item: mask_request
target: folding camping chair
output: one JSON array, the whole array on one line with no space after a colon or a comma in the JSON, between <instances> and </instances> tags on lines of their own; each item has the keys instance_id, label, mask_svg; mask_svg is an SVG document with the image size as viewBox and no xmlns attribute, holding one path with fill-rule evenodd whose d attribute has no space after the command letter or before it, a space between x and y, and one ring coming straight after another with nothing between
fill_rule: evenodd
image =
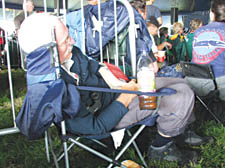
<instances>
[{"instance_id":1,"label":"folding camping chair","mask_svg":"<svg viewBox=\"0 0 225 168\"><path fill-rule=\"evenodd\" d=\"M113 159L79 142L79 138L90 138L97 142L99 142L95 139L101 139L109 136L111 132L101 135L75 135L71 136L67 135L64 117L75 118L79 109L80 99L78 90L83 90L107 92L119 92L157 96L170 95L176 93L175 90L168 88L164 88L154 93L145 93L139 92L104 88L100 88L83 86L76 86L70 83L67 83L61 78L59 58L57 50L57 45L53 36L52 42L37 49L31 53L28 54L27 59L27 93L21 110L16 119L17 125L21 132L26 135L30 139L38 139L42 138L45 132L53 123L58 126L60 126L60 136L63 143L64 151L62 155L58 158L53 150L52 142L48 131L46 143L50 143L50 149L52 153L55 165L59 167L58 161L65 155L65 164L67 168L69 167L68 151L74 144L94 154L110 163L108 167L112 167L113 165L122 166L119 162L119 159L130 145L132 143L136 150L145 167L148 167L137 145L134 141L146 126L153 126L157 115L157 110L150 116L137 123L125 128L131 137L128 142L117 156ZM140 128L132 136L128 129L133 126L140 124ZM67 141L71 142L71 146L67 147ZM52 33L54 35L54 29Z\"/></svg>"},{"instance_id":2,"label":"folding camping chair","mask_svg":"<svg viewBox=\"0 0 225 168\"><path fill-rule=\"evenodd\" d=\"M218 100L219 98L219 92L215 78L213 71L210 64L197 64L189 62L181 62L182 72L183 76L186 77L190 77L203 79L207 79L212 80L212 81L214 85L214 90L210 91L206 96L202 96L196 95L197 100L201 103L203 107L207 110L218 123L222 123L223 122L219 119L217 115L213 113L213 112L208 106L212 101L216 99ZM208 101L208 103L205 102Z\"/></svg>"},{"instance_id":3,"label":"folding camping chair","mask_svg":"<svg viewBox=\"0 0 225 168\"><path fill-rule=\"evenodd\" d=\"M60 137L62 141L64 150L62 154L58 157L54 151L51 136L49 131L46 132L47 136L46 141L45 141L50 147L56 167L59 167L58 161L65 156L65 167L69 167L68 149L69 151L74 144L94 154L110 163L108 167L112 167L113 165L122 166L118 160L132 143L136 150L138 155L142 161L144 166L147 167L147 165L135 141L135 140L145 127L154 125L157 114L157 110L150 116L137 123L134 124L126 128L124 128L131 138L117 155L115 158L111 158L83 144L79 140L82 138L89 138L98 143L99 143L98 139L102 139L111 135L111 131L103 135L72 135L67 132L64 119L64 115L71 118L76 117L76 115L80 101L78 90L83 90L107 92L118 92L149 95L154 96L161 96L173 94L177 91L169 88L164 88L154 93L145 93L111 89L105 88L98 88L85 86L76 86L65 82L61 77L61 70L53 30L53 36L52 43L41 47L31 53L27 57L27 66L28 92L25 99L25 102L17 118L17 124L21 131L24 134L31 139L37 139L42 138L46 130L54 123L60 130ZM135 125L140 125L140 127L133 135L129 132L129 128ZM63 108L67 108L69 113L64 114L63 112L67 110ZM68 148L67 142L72 143ZM130 48L135 50L135 46ZM41 89L37 89L36 87L41 87ZM132 54L136 56L134 51ZM119 130L111 130L115 132ZM133 29L128 31L135 31ZM48 152L48 145L46 146ZM68 103L65 105L62 103Z\"/></svg>"},{"instance_id":4,"label":"folding camping chair","mask_svg":"<svg viewBox=\"0 0 225 168\"><path fill-rule=\"evenodd\" d=\"M88 151L109 162L110 163L108 167L110 168L114 165L119 166L123 166L119 163L119 159L128 148L131 144L133 144L138 155L142 162L145 167L147 167L147 165L136 143L135 144L135 140L142 131L146 126L151 126L155 124L155 121L158 115L157 114L157 109L154 114L137 123L126 128L125 129L128 134L130 137L130 139L117 155L116 154L115 158L111 158L85 145L79 141L82 138L86 138L91 139L99 144L102 143L96 140L97 139L103 139L110 136L111 132L106 133L103 135L73 135L69 134L69 136L67 135L62 135L61 137L64 143L69 142L72 144L68 147L68 151L73 145L76 145ZM127 93L144 94L145 93L120 90L111 89L103 88L87 87L81 86L77 86L78 91L79 90L83 90L106 92L116 92L116 93L120 92ZM160 96L173 94L177 91L167 88L163 88L163 89L151 95ZM57 158L57 162L55 162L55 165L58 165L58 161L65 155L66 168L67 167L69 167L69 162L67 150L64 149L64 151L62 155L61 155ZM140 127L132 136L130 130L129 132L129 128L133 127L135 125L140 125ZM115 62L117 62L119 58L115 58ZM132 49L132 50L136 48L135 46L130 48ZM131 53L136 57L135 52ZM133 65L132 68L132 72L135 72L133 68ZM122 131L120 130L113 130L113 132L116 131ZM133 39L135 35L131 35ZM129 31L133 30L131 26L131 28ZM117 41L116 36L115 37L115 41ZM132 7L130 11L132 11L133 13ZM50 135L48 139L51 139ZM52 141L53 140L48 141L51 143ZM111 55L116 55L115 53ZM136 62L136 58L134 62L136 63ZM136 69L136 64L134 65ZM123 1L124 3L127 1ZM127 34L126 32L125 30L125 34ZM62 132L66 132L65 130ZM130 23L131 25L131 20ZM107 60L109 59L108 57ZM132 60L131 63L132 65ZM49 145L52 146L54 145ZM101 46L100 49L101 50Z\"/></svg>"}]
</instances>

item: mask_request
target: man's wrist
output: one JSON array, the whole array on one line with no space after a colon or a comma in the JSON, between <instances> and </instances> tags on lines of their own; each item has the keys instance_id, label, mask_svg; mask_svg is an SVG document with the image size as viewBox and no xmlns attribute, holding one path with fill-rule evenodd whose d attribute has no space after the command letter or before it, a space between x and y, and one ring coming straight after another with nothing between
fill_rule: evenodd
<instances>
[{"instance_id":1,"label":"man's wrist","mask_svg":"<svg viewBox=\"0 0 225 168\"><path fill-rule=\"evenodd\" d=\"M122 104L127 108L129 103L128 104L127 98L126 100L122 94L115 100L121 103Z\"/></svg>"}]
</instances>

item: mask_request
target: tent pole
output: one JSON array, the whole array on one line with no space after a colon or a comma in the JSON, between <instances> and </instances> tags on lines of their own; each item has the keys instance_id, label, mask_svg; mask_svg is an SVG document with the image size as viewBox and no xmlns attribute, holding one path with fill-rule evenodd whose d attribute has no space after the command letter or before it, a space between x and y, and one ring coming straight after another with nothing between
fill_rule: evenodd
<instances>
[{"instance_id":1,"label":"tent pole","mask_svg":"<svg viewBox=\"0 0 225 168\"><path fill-rule=\"evenodd\" d=\"M44 10L46 14L47 12L47 5L46 0L44 0Z\"/></svg>"}]
</instances>

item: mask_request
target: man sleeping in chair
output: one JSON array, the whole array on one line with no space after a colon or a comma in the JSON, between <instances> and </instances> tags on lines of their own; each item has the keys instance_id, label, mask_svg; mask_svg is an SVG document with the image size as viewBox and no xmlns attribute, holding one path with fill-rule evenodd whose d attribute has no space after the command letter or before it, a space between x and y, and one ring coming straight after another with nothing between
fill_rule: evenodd
<instances>
[{"instance_id":1,"label":"man sleeping in chair","mask_svg":"<svg viewBox=\"0 0 225 168\"><path fill-rule=\"evenodd\" d=\"M100 64L99 63L83 54L80 49L73 46L74 42L72 38L68 34L68 29L57 17L42 13L38 13L28 17L21 26L18 37L20 45L24 52L30 53L41 46L52 42L52 36L51 32L54 27L58 51L62 68L64 72L62 75L65 81L83 86L109 87L99 73ZM163 96L161 99L158 113L157 124L158 133L155 140L148 150L148 154L151 159L162 159L172 161L183 161L192 160L196 154L194 151L189 150L184 153L180 152L175 143L175 137L182 136L184 141L191 145L199 145L205 143L205 138L200 137L192 131L185 131L186 127L195 120L192 111L194 104L194 93L185 82L184 80L175 78L156 78L156 85L157 89L165 87L175 89L177 93L169 96ZM80 103L80 110L75 118L66 120L66 127L69 132L79 134L99 134L108 132L116 128L117 129L126 127L143 119L147 116L151 115L152 111L150 110L139 110L139 100L136 94L118 93L110 93L100 92L98 95L98 100L97 112L94 113L90 110L93 103L93 92L87 91L80 91L81 102ZM138 90L138 86L135 80L132 80L125 85L121 87L121 89L134 91ZM188 132L192 133L187 136Z\"/></svg>"}]
</instances>

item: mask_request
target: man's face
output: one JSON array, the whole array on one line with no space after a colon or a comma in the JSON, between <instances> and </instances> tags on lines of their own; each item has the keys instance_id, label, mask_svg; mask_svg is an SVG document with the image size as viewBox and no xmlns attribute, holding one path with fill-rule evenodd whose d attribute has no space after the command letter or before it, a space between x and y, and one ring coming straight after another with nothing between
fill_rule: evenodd
<instances>
[{"instance_id":1,"label":"man's face","mask_svg":"<svg viewBox=\"0 0 225 168\"><path fill-rule=\"evenodd\" d=\"M57 24L55 29L56 37L56 41L58 46L58 50L60 59L60 62L63 63L72 56L72 52L71 52L73 47L74 41L71 36L69 36L67 27L59 20L58 24Z\"/></svg>"},{"instance_id":2,"label":"man's face","mask_svg":"<svg viewBox=\"0 0 225 168\"><path fill-rule=\"evenodd\" d=\"M157 26L156 26L153 24L149 24L148 26L148 30L151 35L154 36L158 34L158 30Z\"/></svg>"},{"instance_id":3,"label":"man's face","mask_svg":"<svg viewBox=\"0 0 225 168\"><path fill-rule=\"evenodd\" d=\"M28 0L26 4L27 10L27 12L30 13L33 11L34 7L33 2L29 1Z\"/></svg>"}]
</instances>

